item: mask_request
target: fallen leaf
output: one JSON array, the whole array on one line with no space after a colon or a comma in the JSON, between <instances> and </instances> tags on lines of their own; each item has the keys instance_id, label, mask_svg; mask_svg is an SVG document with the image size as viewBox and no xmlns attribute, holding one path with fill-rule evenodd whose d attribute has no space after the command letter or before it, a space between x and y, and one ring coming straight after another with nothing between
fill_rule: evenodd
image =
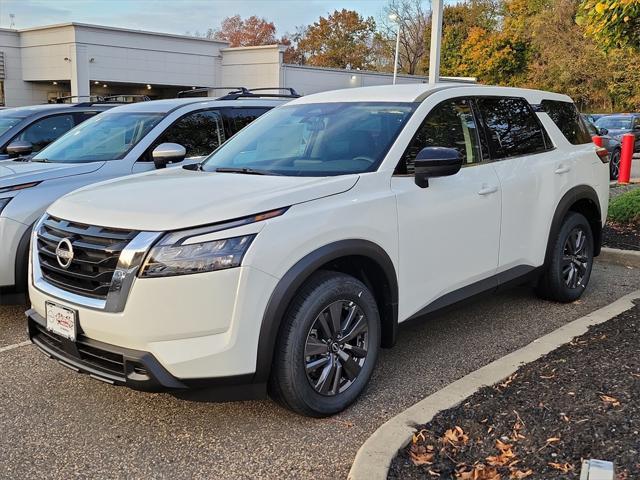
<instances>
[{"instance_id":1,"label":"fallen leaf","mask_svg":"<svg viewBox=\"0 0 640 480\"><path fill-rule=\"evenodd\" d=\"M616 407L620 406L620 402L616 398L606 395L601 395L600 397L603 402L611 404L611 406Z\"/></svg>"},{"instance_id":2,"label":"fallen leaf","mask_svg":"<svg viewBox=\"0 0 640 480\"><path fill-rule=\"evenodd\" d=\"M421 465L429 465L433 463L434 453L428 450L426 446L413 444L410 448L409 456L414 465L418 466Z\"/></svg>"},{"instance_id":3,"label":"fallen leaf","mask_svg":"<svg viewBox=\"0 0 640 480\"><path fill-rule=\"evenodd\" d=\"M449 443L455 447L460 447L468 443L468 436L464 432L461 427L456 426L452 429L450 429L445 432L442 438L442 443Z\"/></svg>"},{"instance_id":4,"label":"fallen leaf","mask_svg":"<svg viewBox=\"0 0 640 480\"><path fill-rule=\"evenodd\" d=\"M509 386L517 376L519 374L515 373L510 376L503 382L499 384L500 387L505 388Z\"/></svg>"},{"instance_id":5,"label":"fallen leaf","mask_svg":"<svg viewBox=\"0 0 640 480\"><path fill-rule=\"evenodd\" d=\"M510 476L511 479L521 480L533 474L533 470L529 469L525 471L519 470L515 470L511 471Z\"/></svg>"},{"instance_id":6,"label":"fallen leaf","mask_svg":"<svg viewBox=\"0 0 640 480\"><path fill-rule=\"evenodd\" d=\"M547 443L554 443L560 441L560 438L558 437L551 437L546 440Z\"/></svg>"},{"instance_id":7,"label":"fallen leaf","mask_svg":"<svg viewBox=\"0 0 640 480\"><path fill-rule=\"evenodd\" d=\"M557 470L561 471L566 474L567 473L571 471L573 471L574 467L572 464L566 463L558 463L550 462L548 465Z\"/></svg>"}]
</instances>

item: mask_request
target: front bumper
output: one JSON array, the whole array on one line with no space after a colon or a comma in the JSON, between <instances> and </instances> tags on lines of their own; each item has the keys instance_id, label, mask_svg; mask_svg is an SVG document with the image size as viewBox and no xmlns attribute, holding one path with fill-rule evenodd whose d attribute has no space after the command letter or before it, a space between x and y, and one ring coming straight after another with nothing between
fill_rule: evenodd
<instances>
[{"instance_id":1,"label":"front bumper","mask_svg":"<svg viewBox=\"0 0 640 480\"><path fill-rule=\"evenodd\" d=\"M56 360L62 365L78 373L84 373L97 380L113 385L119 385L142 391L153 392L172 392L181 397L194 400L217 401L264 398L266 394L266 385L252 383L253 375L241 375L230 377L187 379L179 379L170 374L151 353L112 345L91 339L80 333L75 343L46 330L46 320L34 310L30 308L26 313L28 320L28 335L33 344L50 358Z\"/></svg>"}]
</instances>

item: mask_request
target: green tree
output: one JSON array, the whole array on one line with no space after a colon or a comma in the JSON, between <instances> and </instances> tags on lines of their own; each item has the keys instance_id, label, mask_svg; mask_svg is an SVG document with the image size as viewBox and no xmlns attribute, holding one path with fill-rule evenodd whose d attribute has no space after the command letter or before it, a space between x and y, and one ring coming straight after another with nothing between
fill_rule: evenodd
<instances>
[{"instance_id":1,"label":"green tree","mask_svg":"<svg viewBox=\"0 0 640 480\"><path fill-rule=\"evenodd\" d=\"M595 39L597 43L607 50L619 47L630 47L640 52L640 0L583 0L580 5L577 21L584 27L586 35Z\"/></svg>"},{"instance_id":2,"label":"green tree","mask_svg":"<svg viewBox=\"0 0 640 480\"><path fill-rule=\"evenodd\" d=\"M363 69L368 68L372 63L370 50L377 25L372 17L366 18L361 17L357 12L344 9L335 11L326 18L320 17L318 21L308 27L298 42L297 49L303 57L306 64L325 67Z\"/></svg>"}]
</instances>

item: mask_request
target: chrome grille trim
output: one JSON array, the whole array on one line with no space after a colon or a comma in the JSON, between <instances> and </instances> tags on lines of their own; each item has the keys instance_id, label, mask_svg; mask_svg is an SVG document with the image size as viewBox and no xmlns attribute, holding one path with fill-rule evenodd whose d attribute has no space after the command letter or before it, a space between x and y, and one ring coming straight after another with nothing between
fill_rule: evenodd
<instances>
[{"instance_id":1,"label":"chrome grille trim","mask_svg":"<svg viewBox=\"0 0 640 480\"><path fill-rule=\"evenodd\" d=\"M148 251L163 232L141 232L112 229L69 222L45 214L38 222L34 228L31 239L31 254L30 258L33 284L35 288L58 299L93 309L111 312L119 312L123 310L138 270ZM73 259L74 270L66 270L57 264L54 242L56 238L73 238L72 243L83 255Z\"/></svg>"}]
</instances>

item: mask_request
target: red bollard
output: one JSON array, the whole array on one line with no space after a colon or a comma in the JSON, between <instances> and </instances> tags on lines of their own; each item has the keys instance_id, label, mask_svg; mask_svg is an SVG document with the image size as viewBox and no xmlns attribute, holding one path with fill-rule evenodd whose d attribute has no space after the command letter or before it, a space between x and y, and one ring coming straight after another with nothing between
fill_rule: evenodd
<instances>
[{"instance_id":1,"label":"red bollard","mask_svg":"<svg viewBox=\"0 0 640 480\"><path fill-rule=\"evenodd\" d=\"M622 144L619 173L618 182L620 184L629 184L630 179L632 160L634 150L635 138L634 134L624 134L622 137Z\"/></svg>"},{"instance_id":2,"label":"red bollard","mask_svg":"<svg viewBox=\"0 0 640 480\"><path fill-rule=\"evenodd\" d=\"M595 145L599 147L603 147L603 140L601 136L595 135L593 137L592 135L592 140Z\"/></svg>"}]
</instances>

